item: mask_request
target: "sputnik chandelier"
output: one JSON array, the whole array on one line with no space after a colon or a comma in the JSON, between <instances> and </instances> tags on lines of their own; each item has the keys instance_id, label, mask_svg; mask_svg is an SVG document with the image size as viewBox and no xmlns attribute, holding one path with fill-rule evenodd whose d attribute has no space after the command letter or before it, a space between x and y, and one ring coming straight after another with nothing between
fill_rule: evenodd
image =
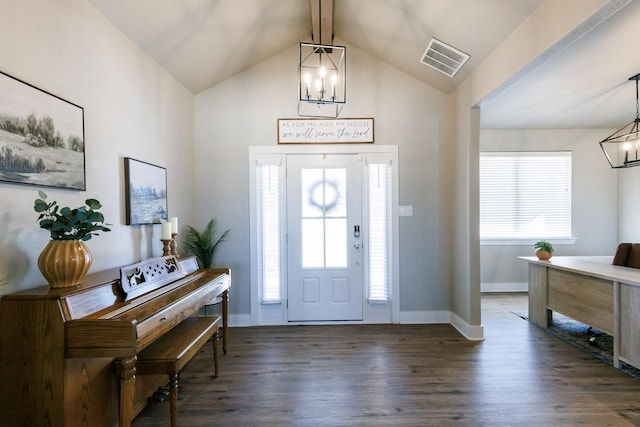
<instances>
[{"instance_id":1,"label":"sputnik chandelier","mask_svg":"<svg viewBox=\"0 0 640 427\"><path fill-rule=\"evenodd\" d=\"M333 0L310 0L310 7L312 22L312 43L301 42L299 49L298 88L298 115L303 116L338 117L346 101L346 47L333 45Z\"/></svg>"},{"instance_id":2,"label":"sputnik chandelier","mask_svg":"<svg viewBox=\"0 0 640 427\"><path fill-rule=\"evenodd\" d=\"M337 117L346 101L346 48L341 46L310 44L312 43L300 43L299 58L299 99L298 114L302 116L310 116Z\"/></svg>"},{"instance_id":3,"label":"sputnik chandelier","mask_svg":"<svg viewBox=\"0 0 640 427\"><path fill-rule=\"evenodd\" d=\"M640 165L640 105L638 87L638 81L640 78L640 73L629 78L629 80L635 80L636 86L636 116L634 120L608 137L601 141L599 143L608 161L612 168L626 168Z\"/></svg>"}]
</instances>

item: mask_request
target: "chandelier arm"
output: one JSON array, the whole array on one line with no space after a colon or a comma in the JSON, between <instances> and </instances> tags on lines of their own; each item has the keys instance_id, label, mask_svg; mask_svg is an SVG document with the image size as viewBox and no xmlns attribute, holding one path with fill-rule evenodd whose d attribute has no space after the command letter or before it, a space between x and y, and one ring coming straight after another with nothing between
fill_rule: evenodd
<instances>
[{"instance_id":1,"label":"chandelier arm","mask_svg":"<svg viewBox=\"0 0 640 427\"><path fill-rule=\"evenodd\" d=\"M640 103L638 100L638 77L636 74L635 78L636 76L636 123L637 125L637 120L640 120Z\"/></svg>"}]
</instances>

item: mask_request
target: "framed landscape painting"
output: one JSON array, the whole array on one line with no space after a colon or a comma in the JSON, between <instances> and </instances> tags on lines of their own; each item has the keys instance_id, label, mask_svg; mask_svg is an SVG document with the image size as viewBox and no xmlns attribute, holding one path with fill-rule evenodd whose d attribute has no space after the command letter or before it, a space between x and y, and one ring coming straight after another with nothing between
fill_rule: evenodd
<instances>
[{"instance_id":1,"label":"framed landscape painting","mask_svg":"<svg viewBox=\"0 0 640 427\"><path fill-rule=\"evenodd\" d=\"M168 220L167 203L167 186L166 169L162 167L127 157L124 161L125 183L126 215L126 225L150 224L163 222Z\"/></svg>"},{"instance_id":2,"label":"framed landscape painting","mask_svg":"<svg viewBox=\"0 0 640 427\"><path fill-rule=\"evenodd\" d=\"M79 106L4 73L0 71L0 181L15 183L81 190L86 190L85 164L84 109Z\"/></svg>"}]
</instances>

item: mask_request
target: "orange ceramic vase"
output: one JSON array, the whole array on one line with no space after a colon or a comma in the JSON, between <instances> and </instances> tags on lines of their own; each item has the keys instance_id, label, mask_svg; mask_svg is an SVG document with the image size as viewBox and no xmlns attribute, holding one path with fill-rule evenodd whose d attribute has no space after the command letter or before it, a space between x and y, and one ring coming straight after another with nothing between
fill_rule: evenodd
<instances>
[{"instance_id":1,"label":"orange ceramic vase","mask_svg":"<svg viewBox=\"0 0 640 427\"><path fill-rule=\"evenodd\" d=\"M79 240L50 240L40 255L38 261L38 266L42 274L52 288L60 288L74 286L81 284L85 276L88 272L92 263L92 255L85 243Z\"/></svg>"},{"instance_id":2,"label":"orange ceramic vase","mask_svg":"<svg viewBox=\"0 0 640 427\"><path fill-rule=\"evenodd\" d=\"M535 253L539 260L548 260L552 257L552 253L539 249L535 251Z\"/></svg>"}]
</instances>

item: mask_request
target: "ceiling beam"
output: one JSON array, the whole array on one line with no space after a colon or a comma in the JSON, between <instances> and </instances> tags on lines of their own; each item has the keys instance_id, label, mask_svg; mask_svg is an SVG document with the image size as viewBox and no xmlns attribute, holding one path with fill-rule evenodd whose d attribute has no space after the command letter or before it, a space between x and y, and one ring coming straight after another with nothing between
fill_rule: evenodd
<instances>
[{"instance_id":1,"label":"ceiling beam","mask_svg":"<svg viewBox=\"0 0 640 427\"><path fill-rule=\"evenodd\" d=\"M310 6L312 26L312 39L314 44L333 45L333 0L310 0Z\"/></svg>"}]
</instances>

